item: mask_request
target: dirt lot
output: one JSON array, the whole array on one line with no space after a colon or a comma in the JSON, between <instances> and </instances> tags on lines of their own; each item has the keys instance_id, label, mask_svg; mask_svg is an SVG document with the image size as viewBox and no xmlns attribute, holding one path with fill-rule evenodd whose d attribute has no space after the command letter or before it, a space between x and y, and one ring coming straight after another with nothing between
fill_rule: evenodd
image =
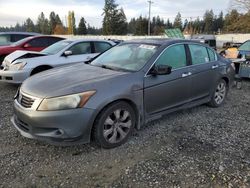
<instances>
[{"instance_id":1,"label":"dirt lot","mask_svg":"<svg viewBox=\"0 0 250 188\"><path fill-rule=\"evenodd\" d=\"M18 87L0 83L0 187L193 187L250 187L250 80L245 80L242 90L232 89L224 106L216 109L211 108L205 105L171 114L162 119L149 124L139 131L134 133L127 144L113 150L103 150L92 144L70 147L58 147L24 138L14 129L10 122L10 118L13 113L12 99Z\"/></svg>"}]
</instances>

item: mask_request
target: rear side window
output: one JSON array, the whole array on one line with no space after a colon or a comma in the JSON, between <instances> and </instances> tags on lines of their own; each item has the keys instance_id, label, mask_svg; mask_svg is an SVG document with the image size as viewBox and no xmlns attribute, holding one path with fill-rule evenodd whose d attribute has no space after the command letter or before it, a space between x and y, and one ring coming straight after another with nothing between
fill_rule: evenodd
<instances>
[{"instance_id":1,"label":"rear side window","mask_svg":"<svg viewBox=\"0 0 250 188\"><path fill-rule=\"evenodd\" d=\"M170 47L165 50L160 56L156 62L157 65L168 65L175 69L179 68L184 67L187 65L185 49L184 45L176 45L171 47Z\"/></svg>"},{"instance_id":2,"label":"rear side window","mask_svg":"<svg viewBox=\"0 0 250 188\"><path fill-rule=\"evenodd\" d=\"M201 64L209 62L209 58L207 48L203 46L194 44L195 45L189 45L189 47L191 55L192 60L192 64L195 65Z\"/></svg>"},{"instance_id":3,"label":"rear side window","mask_svg":"<svg viewBox=\"0 0 250 188\"><path fill-rule=\"evenodd\" d=\"M91 52L91 46L89 42L84 42L82 43L78 43L74 45L71 47L70 47L69 51L72 51L72 55L88 54L92 53Z\"/></svg>"},{"instance_id":4,"label":"rear side window","mask_svg":"<svg viewBox=\"0 0 250 188\"><path fill-rule=\"evenodd\" d=\"M48 39L46 38L36 38L28 42L32 47L47 47L48 45Z\"/></svg>"},{"instance_id":5,"label":"rear side window","mask_svg":"<svg viewBox=\"0 0 250 188\"><path fill-rule=\"evenodd\" d=\"M97 53L101 53L109 49L111 46L109 43L103 42L96 42L94 43L95 47L95 52Z\"/></svg>"},{"instance_id":6,"label":"rear side window","mask_svg":"<svg viewBox=\"0 0 250 188\"><path fill-rule=\"evenodd\" d=\"M210 60L211 61L216 61L216 53L215 55L214 51L210 50L212 49L207 48Z\"/></svg>"}]
</instances>

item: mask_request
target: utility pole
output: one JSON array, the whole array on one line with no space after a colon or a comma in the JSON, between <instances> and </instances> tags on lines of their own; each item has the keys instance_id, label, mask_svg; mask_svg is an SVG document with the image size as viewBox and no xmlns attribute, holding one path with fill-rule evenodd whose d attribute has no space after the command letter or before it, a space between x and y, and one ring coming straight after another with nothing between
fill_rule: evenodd
<instances>
[{"instance_id":1,"label":"utility pole","mask_svg":"<svg viewBox=\"0 0 250 188\"><path fill-rule=\"evenodd\" d=\"M149 5L149 13L148 26L148 36L150 36L150 28L151 14L151 4L153 3L152 0L150 0L148 1Z\"/></svg>"}]
</instances>

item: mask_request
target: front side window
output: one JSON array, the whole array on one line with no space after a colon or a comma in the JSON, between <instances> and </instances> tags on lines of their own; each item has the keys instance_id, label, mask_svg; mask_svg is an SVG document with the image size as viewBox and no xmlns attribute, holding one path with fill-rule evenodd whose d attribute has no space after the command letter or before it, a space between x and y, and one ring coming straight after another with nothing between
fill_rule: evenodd
<instances>
[{"instance_id":1,"label":"front side window","mask_svg":"<svg viewBox=\"0 0 250 188\"><path fill-rule=\"evenodd\" d=\"M191 45L189 45L189 47L191 55L192 60L192 64L195 65L201 64L209 62L209 58L207 48L203 46L195 44Z\"/></svg>"},{"instance_id":2,"label":"front side window","mask_svg":"<svg viewBox=\"0 0 250 188\"><path fill-rule=\"evenodd\" d=\"M55 54L59 52L68 46L73 42L71 41L62 41L58 42L48 47L41 51L43 53L53 55L51 54Z\"/></svg>"},{"instance_id":3,"label":"front side window","mask_svg":"<svg viewBox=\"0 0 250 188\"><path fill-rule=\"evenodd\" d=\"M185 67L187 65L185 49L184 45L176 45L174 46L168 47L160 56L157 60L156 63L156 65L167 65L172 67L172 69L176 69L178 68Z\"/></svg>"},{"instance_id":4,"label":"front side window","mask_svg":"<svg viewBox=\"0 0 250 188\"><path fill-rule=\"evenodd\" d=\"M95 47L95 52L97 53L101 53L109 49L110 47L111 49L111 45L109 43L103 42L96 42L94 43Z\"/></svg>"},{"instance_id":5,"label":"front side window","mask_svg":"<svg viewBox=\"0 0 250 188\"><path fill-rule=\"evenodd\" d=\"M159 46L151 44L131 43L126 43L128 44L123 44L112 48L105 52L97 58L91 63L91 65L103 67L112 69L116 70L133 71L138 71L145 66L145 65L149 60L155 53L157 51L158 47Z\"/></svg>"},{"instance_id":6,"label":"front side window","mask_svg":"<svg viewBox=\"0 0 250 188\"><path fill-rule=\"evenodd\" d=\"M74 45L67 50L72 51L72 55L77 55L86 54L90 54L91 52L91 46L89 42L85 42L81 43L78 43Z\"/></svg>"}]
</instances>

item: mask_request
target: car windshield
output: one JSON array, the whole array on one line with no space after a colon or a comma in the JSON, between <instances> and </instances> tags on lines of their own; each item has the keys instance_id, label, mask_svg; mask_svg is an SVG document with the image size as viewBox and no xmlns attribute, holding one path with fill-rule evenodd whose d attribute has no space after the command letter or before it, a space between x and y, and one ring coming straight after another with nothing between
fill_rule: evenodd
<instances>
[{"instance_id":1,"label":"car windshield","mask_svg":"<svg viewBox=\"0 0 250 188\"><path fill-rule=\"evenodd\" d=\"M246 42L239 47L239 50L246 51L250 51L250 41L248 41Z\"/></svg>"},{"instance_id":2,"label":"car windshield","mask_svg":"<svg viewBox=\"0 0 250 188\"><path fill-rule=\"evenodd\" d=\"M71 41L60 41L48 47L41 51L43 53L49 54L52 55L57 53L66 47L73 42Z\"/></svg>"},{"instance_id":3,"label":"car windshield","mask_svg":"<svg viewBox=\"0 0 250 188\"><path fill-rule=\"evenodd\" d=\"M112 48L104 53L94 60L92 61L91 65L98 66L105 68L116 70L131 71L137 71L139 70L144 66L157 50L158 46L150 44L147 44L130 43L126 44L123 44Z\"/></svg>"},{"instance_id":4,"label":"car windshield","mask_svg":"<svg viewBox=\"0 0 250 188\"><path fill-rule=\"evenodd\" d=\"M32 35L31 37L27 37L18 41L11 44L11 46L17 46L23 43L32 38L33 38Z\"/></svg>"}]
</instances>

